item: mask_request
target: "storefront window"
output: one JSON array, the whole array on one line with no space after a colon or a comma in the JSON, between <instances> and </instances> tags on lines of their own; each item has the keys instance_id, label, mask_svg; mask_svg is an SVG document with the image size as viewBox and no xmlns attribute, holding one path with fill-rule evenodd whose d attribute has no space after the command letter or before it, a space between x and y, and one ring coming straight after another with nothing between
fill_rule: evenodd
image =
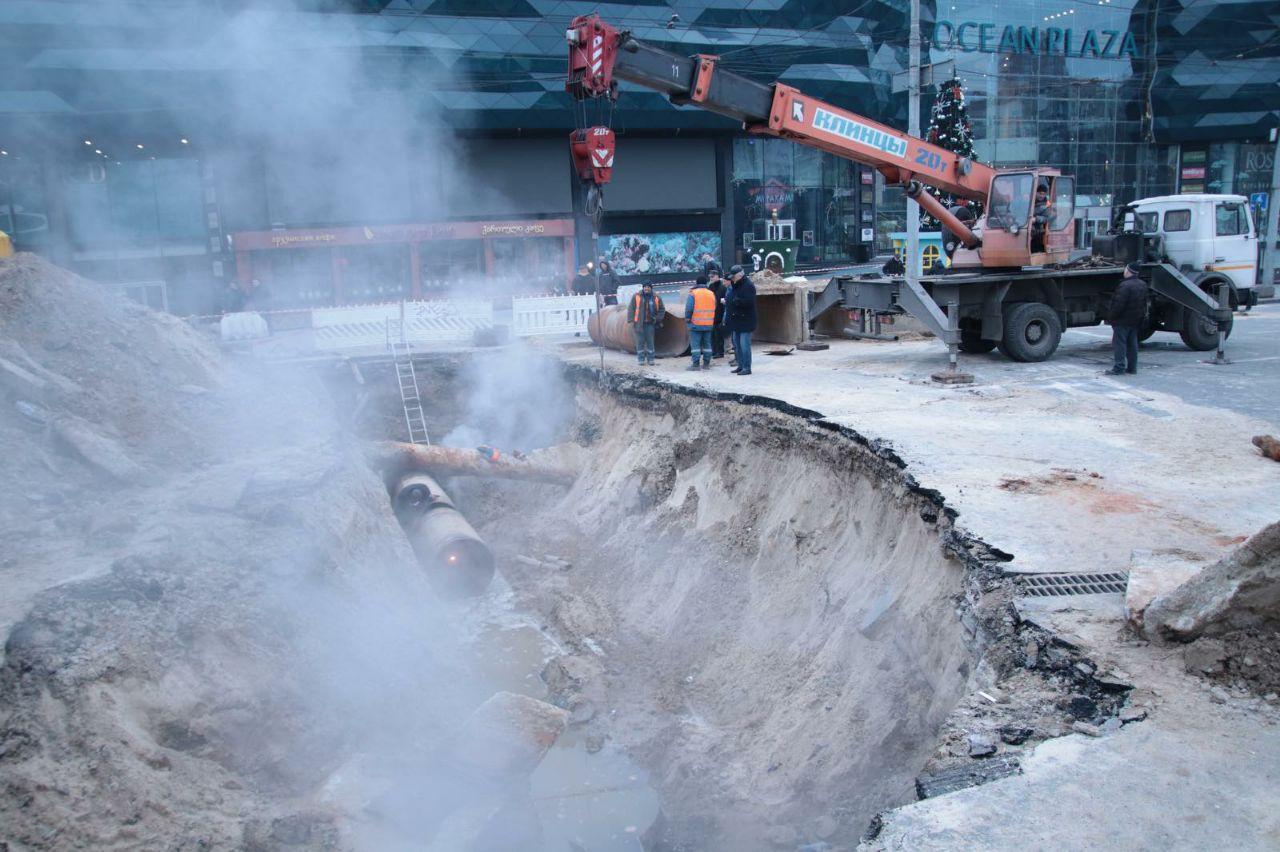
<instances>
[{"instance_id":1,"label":"storefront window","mask_svg":"<svg viewBox=\"0 0 1280 852\"><path fill-rule=\"evenodd\" d=\"M286 249L254 252L252 260L252 275L268 286L272 297L272 306L280 309L321 307L333 304L333 257L330 249Z\"/></svg>"},{"instance_id":2,"label":"storefront window","mask_svg":"<svg viewBox=\"0 0 1280 852\"><path fill-rule=\"evenodd\" d=\"M407 244L391 244L370 246L351 246L343 249L344 270L343 295L346 303L373 303L408 299L411 294L410 256Z\"/></svg>"},{"instance_id":3,"label":"storefront window","mask_svg":"<svg viewBox=\"0 0 1280 852\"><path fill-rule=\"evenodd\" d=\"M451 290L458 289L474 289L483 282L484 272L483 245L480 240L439 240L422 244L420 249L424 295L438 297Z\"/></svg>"},{"instance_id":4,"label":"storefront window","mask_svg":"<svg viewBox=\"0 0 1280 852\"><path fill-rule=\"evenodd\" d=\"M198 161L181 159L111 162L90 161L75 169L68 190L72 240L77 249L123 248L138 249L184 246L188 248L203 247L206 235Z\"/></svg>"},{"instance_id":5,"label":"storefront window","mask_svg":"<svg viewBox=\"0 0 1280 852\"><path fill-rule=\"evenodd\" d=\"M0 161L0 230L9 235L17 250L34 250L46 244L49 234L49 227L42 181L43 177L41 168L32 161L15 159Z\"/></svg>"},{"instance_id":6,"label":"storefront window","mask_svg":"<svg viewBox=\"0 0 1280 852\"><path fill-rule=\"evenodd\" d=\"M862 210L871 218L873 206L871 198L864 199L859 181L860 168L849 160L786 140L749 138L734 140L733 193L739 233L734 250L735 261L748 261L747 236L764 231L775 215L779 222L790 227L797 243L796 256L800 265L812 265L830 261L845 261L869 252L870 244L861 243L862 227L873 227L872 221L863 221Z\"/></svg>"}]
</instances>

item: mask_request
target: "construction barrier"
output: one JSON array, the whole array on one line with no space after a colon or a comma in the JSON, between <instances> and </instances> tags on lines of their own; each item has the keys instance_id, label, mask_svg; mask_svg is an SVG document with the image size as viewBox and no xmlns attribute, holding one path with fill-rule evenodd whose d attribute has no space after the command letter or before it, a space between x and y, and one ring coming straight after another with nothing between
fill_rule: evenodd
<instances>
[{"instance_id":1,"label":"construction barrier","mask_svg":"<svg viewBox=\"0 0 1280 852\"><path fill-rule=\"evenodd\" d=\"M517 336L529 336L587 332L587 320L597 309L596 296L583 296L518 297L512 298L512 332Z\"/></svg>"},{"instance_id":2,"label":"construction barrier","mask_svg":"<svg viewBox=\"0 0 1280 852\"><path fill-rule=\"evenodd\" d=\"M404 302L403 341L414 344L444 342L469 342L477 330L493 327L493 309L490 301L449 299L441 300Z\"/></svg>"},{"instance_id":3,"label":"construction barrier","mask_svg":"<svg viewBox=\"0 0 1280 852\"><path fill-rule=\"evenodd\" d=\"M314 346L317 351L339 351L386 347L393 343L405 342L416 344L469 341L475 331L493 326L493 310L490 302L478 300L433 300L317 309L311 310L311 324L314 336Z\"/></svg>"}]
</instances>

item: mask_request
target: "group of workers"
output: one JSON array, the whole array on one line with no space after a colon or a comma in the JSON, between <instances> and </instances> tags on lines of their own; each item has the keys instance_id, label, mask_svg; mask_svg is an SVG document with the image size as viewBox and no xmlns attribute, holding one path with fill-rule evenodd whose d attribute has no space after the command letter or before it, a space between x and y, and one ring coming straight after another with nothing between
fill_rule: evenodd
<instances>
[{"instance_id":1,"label":"group of workers","mask_svg":"<svg viewBox=\"0 0 1280 852\"><path fill-rule=\"evenodd\" d=\"M756 289L741 265L734 265L725 276L716 263L708 263L704 274L699 275L685 301L684 320L688 329L691 361L688 371L709 370L713 359L726 356L726 332L732 352L730 363L736 375L752 375L751 335L757 328ZM654 364L656 330L662 327L666 310L661 298L654 290L652 281L645 281L628 306L628 321L632 325L638 364Z\"/></svg>"}]
</instances>

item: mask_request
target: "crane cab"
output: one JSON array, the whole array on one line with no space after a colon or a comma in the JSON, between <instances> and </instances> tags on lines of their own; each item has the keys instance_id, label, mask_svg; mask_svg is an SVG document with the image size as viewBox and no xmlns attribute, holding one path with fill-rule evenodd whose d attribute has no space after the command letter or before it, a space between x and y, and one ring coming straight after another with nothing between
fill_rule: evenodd
<instances>
[{"instance_id":1,"label":"crane cab","mask_svg":"<svg viewBox=\"0 0 1280 852\"><path fill-rule=\"evenodd\" d=\"M1062 175L1055 169L1027 169L997 172L992 178L984 215L977 224L983 244L976 250L959 249L952 266L963 267L1007 268L1048 265L1068 262L1074 244L1074 211L1075 187L1073 178Z\"/></svg>"}]
</instances>

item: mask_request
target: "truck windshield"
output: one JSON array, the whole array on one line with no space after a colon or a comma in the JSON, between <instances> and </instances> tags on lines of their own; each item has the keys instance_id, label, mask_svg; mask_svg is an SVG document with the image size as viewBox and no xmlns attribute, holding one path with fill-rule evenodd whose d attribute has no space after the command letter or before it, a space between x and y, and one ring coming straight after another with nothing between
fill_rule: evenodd
<instances>
[{"instance_id":1,"label":"truck windshield","mask_svg":"<svg viewBox=\"0 0 1280 852\"><path fill-rule=\"evenodd\" d=\"M1029 218L1032 193L1033 177L1030 173L998 175L993 181L987 219L987 226L1007 231L1014 226L1021 228L1027 224Z\"/></svg>"}]
</instances>

